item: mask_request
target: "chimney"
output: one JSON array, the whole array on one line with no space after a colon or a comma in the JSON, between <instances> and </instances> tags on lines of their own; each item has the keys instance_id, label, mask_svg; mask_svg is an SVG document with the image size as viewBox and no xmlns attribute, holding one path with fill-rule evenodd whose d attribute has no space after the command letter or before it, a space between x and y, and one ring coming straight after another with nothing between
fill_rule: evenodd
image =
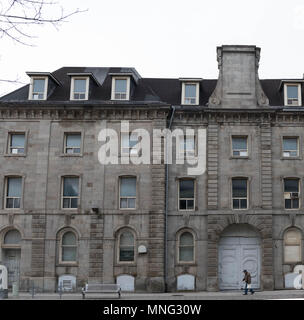
<instances>
[{"instance_id":1,"label":"chimney","mask_svg":"<svg viewBox=\"0 0 304 320\"><path fill-rule=\"evenodd\" d=\"M217 48L217 58L219 71L219 75L216 87L209 99L209 107L226 108L231 108L235 109L244 108L249 108L265 107L269 105L269 101L262 89L258 76L258 71L260 55L260 48L255 46L239 45L224 45Z\"/></svg>"}]
</instances>

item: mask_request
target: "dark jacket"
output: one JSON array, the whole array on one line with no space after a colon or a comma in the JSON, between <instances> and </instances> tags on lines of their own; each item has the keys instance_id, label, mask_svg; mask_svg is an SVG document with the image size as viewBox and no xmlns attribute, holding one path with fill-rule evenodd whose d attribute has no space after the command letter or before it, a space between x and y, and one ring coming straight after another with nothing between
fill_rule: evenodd
<instances>
[{"instance_id":1,"label":"dark jacket","mask_svg":"<svg viewBox=\"0 0 304 320\"><path fill-rule=\"evenodd\" d=\"M248 284L251 284L251 276L249 272L246 272L243 280L244 281Z\"/></svg>"}]
</instances>

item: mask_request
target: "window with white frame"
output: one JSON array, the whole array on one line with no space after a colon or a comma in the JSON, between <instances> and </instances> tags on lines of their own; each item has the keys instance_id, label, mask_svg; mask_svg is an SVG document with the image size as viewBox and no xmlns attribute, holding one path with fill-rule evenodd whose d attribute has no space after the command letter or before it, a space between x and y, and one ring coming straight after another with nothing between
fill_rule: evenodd
<instances>
[{"instance_id":1,"label":"window with white frame","mask_svg":"<svg viewBox=\"0 0 304 320\"><path fill-rule=\"evenodd\" d=\"M195 155L195 136L186 135L180 139L180 152L188 157L194 157Z\"/></svg>"},{"instance_id":2,"label":"window with white frame","mask_svg":"<svg viewBox=\"0 0 304 320\"><path fill-rule=\"evenodd\" d=\"M64 146L64 153L67 154L77 154L81 153L81 133L65 133Z\"/></svg>"},{"instance_id":3,"label":"window with white frame","mask_svg":"<svg viewBox=\"0 0 304 320\"><path fill-rule=\"evenodd\" d=\"M288 178L284 179L284 195L285 209L298 209L300 205L300 201L299 184L299 179L295 178Z\"/></svg>"},{"instance_id":4,"label":"window with white frame","mask_svg":"<svg viewBox=\"0 0 304 320\"><path fill-rule=\"evenodd\" d=\"M78 208L79 198L79 177L74 177L68 176L70 177L63 177L62 182L62 208L67 209L74 209Z\"/></svg>"},{"instance_id":5,"label":"window with white frame","mask_svg":"<svg viewBox=\"0 0 304 320\"><path fill-rule=\"evenodd\" d=\"M185 262L193 262L194 260L194 238L192 234L188 231L181 233L179 237L179 249L178 247L179 252L178 259L180 263Z\"/></svg>"},{"instance_id":6,"label":"window with white frame","mask_svg":"<svg viewBox=\"0 0 304 320\"><path fill-rule=\"evenodd\" d=\"M30 86L29 97L30 100L46 100L47 96L47 92L48 78L46 77L33 77L35 78L31 78L31 82Z\"/></svg>"},{"instance_id":7,"label":"window with white frame","mask_svg":"<svg viewBox=\"0 0 304 320\"><path fill-rule=\"evenodd\" d=\"M71 82L71 94L70 99L73 100L88 100L89 82L89 78L87 77L72 77Z\"/></svg>"},{"instance_id":8,"label":"window with white frame","mask_svg":"<svg viewBox=\"0 0 304 320\"><path fill-rule=\"evenodd\" d=\"M283 157L295 157L299 156L299 141L298 137L283 137Z\"/></svg>"},{"instance_id":9,"label":"window with white frame","mask_svg":"<svg viewBox=\"0 0 304 320\"><path fill-rule=\"evenodd\" d=\"M233 136L232 139L232 155L241 157L244 156L244 157L248 156L248 137L246 136Z\"/></svg>"},{"instance_id":10,"label":"window with white frame","mask_svg":"<svg viewBox=\"0 0 304 320\"><path fill-rule=\"evenodd\" d=\"M114 100L129 100L130 82L130 78L128 77L113 77L112 80L112 94L111 99Z\"/></svg>"},{"instance_id":11,"label":"window with white frame","mask_svg":"<svg viewBox=\"0 0 304 320\"><path fill-rule=\"evenodd\" d=\"M193 179L179 179L179 210L194 210L195 206L195 195L194 197L195 191L195 180Z\"/></svg>"},{"instance_id":12,"label":"window with white frame","mask_svg":"<svg viewBox=\"0 0 304 320\"><path fill-rule=\"evenodd\" d=\"M120 177L120 209L135 209L136 207L136 177Z\"/></svg>"},{"instance_id":13,"label":"window with white frame","mask_svg":"<svg viewBox=\"0 0 304 320\"><path fill-rule=\"evenodd\" d=\"M139 142L137 133L122 133L121 136L121 151L122 155L137 155L138 153L138 142Z\"/></svg>"},{"instance_id":14,"label":"window with white frame","mask_svg":"<svg viewBox=\"0 0 304 320\"><path fill-rule=\"evenodd\" d=\"M10 209L16 208L20 208L21 207L22 189L22 177L7 177L6 180L6 191L5 208Z\"/></svg>"},{"instance_id":15,"label":"window with white frame","mask_svg":"<svg viewBox=\"0 0 304 320\"><path fill-rule=\"evenodd\" d=\"M301 94L301 84L285 84L284 87L284 95L285 105L288 106L299 106L302 104L301 99L302 101Z\"/></svg>"},{"instance_id":16,"label":"window with white frame","mask_svg":"<svg viewBox=\"0 0 304 320\"><path fill-rule=\"evenodd\" d=\"M300 230L299 230L295 228L291 228L287 230L286 231L284 235L284 262L287 263L293 263L302 262L301 245L302 238Z\"/></svg>"},{"instance_id":17,"label":"window with white frame","mask_svg":"<svg viewBox=\"0 0 304 320\"><path fill-rule=\"evenodd\" d=\"M25 133L9 133L9 144L8 153L13 154L25 154Z\"/></svg>"},{"instance_id":18,"label":"window with white frame","mask_svg":"<svg viewBox=\"0 0 304 320\"><path fill-rule=\"evenodd\" d=\"M67 231L69 232L65 232L62 236L61 243L61 262L76 262L77 260L77 240L76 235L71 231Z\"/></svg>"},{"instance_id":19,"label":"window with white frame","mask_svg":"<svg viewBox=\"0 0 304 320\"><path fill-rule=\"evenodd\" d=\"M232 205L233 209L247 209L248 207L248 179L244 178L233 178L232 181Z\"/></svg>"},{"instance_id":20,"label":"window with white frame","mask_svg":"<svg viewBox=\"0 0 304 320\"><path fill-rule=\"evenodd\" d=\"M182 84L182 104L193 105L198 105L199 103L199 84L197 83L186 83L186 82Z\"/></svg>"},{"instance_id":21,"label":"window with white frame","mask_svg":"<svg viewBox=\"0 0 304 320\"><path fill-rule=\"evenodd\" d=\"M118 261L121 262L133 262L135 257L135 244L133 232L125 230L119 234L119 246Z\"/></svg>"}]
</instances>

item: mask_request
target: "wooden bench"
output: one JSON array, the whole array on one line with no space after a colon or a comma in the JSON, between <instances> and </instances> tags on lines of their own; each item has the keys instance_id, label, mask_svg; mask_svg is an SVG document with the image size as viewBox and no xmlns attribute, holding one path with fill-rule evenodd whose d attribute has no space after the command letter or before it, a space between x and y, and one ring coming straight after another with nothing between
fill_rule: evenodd
<instances>
[{"instance_id":1,"label":"wooden bench","mask_svg":"<svg viewBox=\"0 0 304 320\"><path fill-rule=\"evenodd\" d=\"M121 297L121 290L120 285L116 284L100 284L92 283L90 284L86 284L84 288L82 288L82 296L84 300L85 298L86 293L87 294L96 293L117 293L119 298Z\"/></svg>"}]
</instances>

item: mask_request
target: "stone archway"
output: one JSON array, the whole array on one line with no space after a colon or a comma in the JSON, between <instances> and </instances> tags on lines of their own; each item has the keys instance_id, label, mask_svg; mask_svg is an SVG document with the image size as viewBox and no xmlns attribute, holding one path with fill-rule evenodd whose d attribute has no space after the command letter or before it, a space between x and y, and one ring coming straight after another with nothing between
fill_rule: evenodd
<instances>
[{"instance_id":1,"label":"stone archway","mask_svg":"<svg viewBox=\"0 0 304 320\"><path fill-rule=\"evenodd\" d=\"M246 269L250 272L252 279L252 287L256 289L260 287L261 265L261 239L259 234L253 227L248 224L232 224L223 231L220 238L218 248L219 255L218 260L218 268L219 288L220 290L231 289L239 289L245 286L242 280L244 275L242 271Z\"/></svg>"},{"instance_id":2,"label":"stone archway","mask_svg":"<svg viewBox=\"0 0 304 320\"><path fill-rule=\"evenodd\" d=\"M243 214L237 213L233 214L208 214L208 234L207 267L207 291L219 291L219 277L218 273L219 243L223 231L232 224L247 224L254 228L255 231L260 235L261 245L261 250L260 254L261 258L261 267L260 286L261 290L273 290L274 286L273 267L273 255L272 232L272 214L261 214L257 215L242 213Z\"/></svg>"}]
</instances>

